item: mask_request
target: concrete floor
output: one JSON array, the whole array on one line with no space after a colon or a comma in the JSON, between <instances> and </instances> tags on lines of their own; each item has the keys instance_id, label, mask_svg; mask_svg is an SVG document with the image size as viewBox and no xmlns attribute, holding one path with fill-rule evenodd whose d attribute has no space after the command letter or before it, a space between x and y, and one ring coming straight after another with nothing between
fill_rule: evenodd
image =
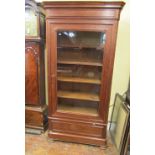
<instances>
[{"instance_id":1,"label":"concrete floor","mask_svg":"<svg viewBox=\"0 0 155 155\"><path fill-rule=\"evenodd\" d=\"M118 155L115 147L112 143L108 135L108 146L106 150L103 150L96 146L87 145L72 143L57 141L55 141L50 138L48 138L47 133L47 132L41 135L26 134L25 137L25 155Z\"/></svg>"}]
</instances>

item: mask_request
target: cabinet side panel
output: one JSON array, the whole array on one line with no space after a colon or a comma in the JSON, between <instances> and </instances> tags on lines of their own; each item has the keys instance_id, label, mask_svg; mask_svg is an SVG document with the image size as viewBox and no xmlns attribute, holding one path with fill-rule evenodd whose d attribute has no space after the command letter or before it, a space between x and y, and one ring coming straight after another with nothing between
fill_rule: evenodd
<instances>
[{"instance_id":1,"label":"cabinet side panel","mask_svg":"<svg viewBox=\"0 0 155 155\"><path fill-rule=\"evenodd\" d=\"M45 62L44 57L45 59L44 54L44 43L42 43L40 47L40 76L39 74L40 78L40 93L41 103L42 105L46 104L46 100L45 95L46 97L45 92Z\"/></svg>"}]
</instances>

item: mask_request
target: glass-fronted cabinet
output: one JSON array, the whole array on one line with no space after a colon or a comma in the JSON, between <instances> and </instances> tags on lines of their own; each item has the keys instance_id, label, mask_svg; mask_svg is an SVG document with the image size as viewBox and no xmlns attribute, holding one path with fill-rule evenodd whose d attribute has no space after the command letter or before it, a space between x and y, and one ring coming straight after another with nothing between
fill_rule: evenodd
<instances>
[{"instance_id":1,"label":"glass-fronted cabinet","mask_svg":"<svg viewBox=\"0 0 155 155\"><path fill-rule=\"evenodd\" d=\"M100 91L102 75L102 71L103 67L102 67L104 52L104 47L106 39L106 34L102 32L75 31L58 31L57 34L57 86L58 94L57 92L58 104L58 111L76 114L91 115L98 115L98 107L100 100Z\"/></svg>"},{"instance_id":2,"label":"glass-fronted cabinet","mask_svg":"<svg viewBox=\"0 0 155 155\"><path fill-rule=\"evenodd\" d=\"M113 67L115 52L117 29L120 11L124 4L123 2L67 2L60 2L53 1L49 2L44 2L44 6L46 13L46 41L48 64L47 63L48 71L48 115L49 129L48 136L55 139L66 141L105 146L106 146L106 136L109 106L111 85Z\"/></svg>"}]
</instances>

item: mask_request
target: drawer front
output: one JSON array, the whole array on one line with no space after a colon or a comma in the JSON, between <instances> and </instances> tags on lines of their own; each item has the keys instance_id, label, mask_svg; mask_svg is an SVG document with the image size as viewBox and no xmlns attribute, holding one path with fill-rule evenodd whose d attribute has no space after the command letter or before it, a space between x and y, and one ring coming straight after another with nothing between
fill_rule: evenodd
<instances>
[{"instance_id":1,"label":"drawer front","mask_svg":"<svg viewBox=\"0 0 155 155\"><path fill-rule=\"evenodd\" d=\"M100 138L105 136L105 134L106 128L103 126L98 126L93 123L91 124L92 123L87 124L89 123L80 123L59 121L52 120L52 122L50 119L49 124L49 129L55 132L67 133L71 134L82 135L96 137L100 137Z\"/></svg>"}]
</instances>

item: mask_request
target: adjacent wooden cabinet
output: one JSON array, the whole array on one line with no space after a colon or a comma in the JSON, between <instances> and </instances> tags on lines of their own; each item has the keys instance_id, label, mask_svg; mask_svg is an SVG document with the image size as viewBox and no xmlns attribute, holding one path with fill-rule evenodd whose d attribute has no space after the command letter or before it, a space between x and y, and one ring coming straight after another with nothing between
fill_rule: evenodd
<instances>
[{"instance_id":1,"label":"adjacent wooden cabinet","mask_svg":"<svg viewBox=\"0 0 155 155\"><path fill-rule=\"evenodd\" d=\"M43 3L46 14L46 44L48 56L48 96L49 112L48 116L49 126L49 137L56 139L75 142L98 145L102 146L106 146L106 136L108 113L109 102L113 67L118 23L120 16L120 12L125 2L45 2Z\"/></svg>"},{"instance_id":2,"label":"adjacent wooden cabinet","mask_svg":"<svg viewBox=\"0 0 155 155\"><path fill-rule=\"evenodd\" d=\"M45 73L44 60L45 28L45 16L43 10L43 9L39 3L37 5L34 1L30 0L26 0L25 7L25 115L26 131L29 132L41 133L42 132L47 128L47 107L45 97Z\"/></svg>"}]
</instances>

